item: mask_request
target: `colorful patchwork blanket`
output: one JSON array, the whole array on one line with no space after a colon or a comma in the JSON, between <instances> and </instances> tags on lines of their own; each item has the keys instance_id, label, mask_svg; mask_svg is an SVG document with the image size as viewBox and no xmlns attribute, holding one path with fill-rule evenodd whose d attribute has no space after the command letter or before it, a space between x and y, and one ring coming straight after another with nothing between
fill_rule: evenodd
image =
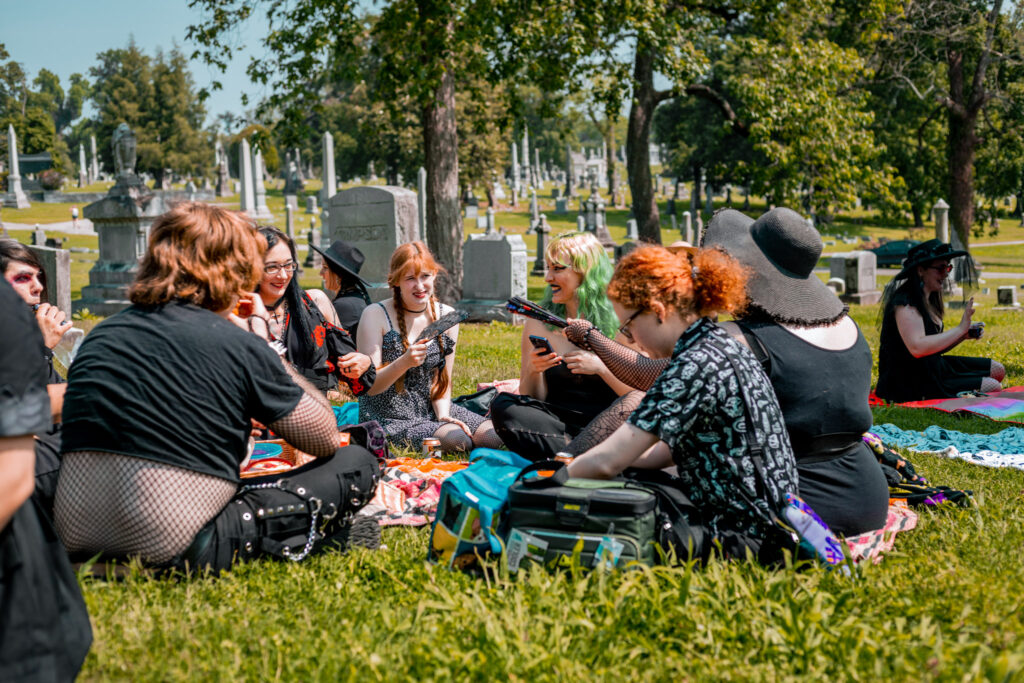
<instances>
[{"instance_id":1,"label":"colorful patchwork blanket","mask_svg":"<svg viewBox=\"0 0 1024 683\"><path fill-rule=\"evenodd\" d=\"M936 399L895 404L900 407L913 408L930 408L951 413L970 413L998 421L1024 424L1024 386L1016 386L982 396ZM872 392L869 398L869 404L879 406L888 404L879 398Z\"/></svg>"},{"instance_id":2,"label":"colorful patchwork blanket","mask_svg":"<svg viewBox=\"0 0 1024 683\"><path fill-rule=\"evenodd\" d=\"M375 518L381 526L422 526L431 522L436 513L442 481L453 473L468 466L468 462L454 461L444 461L434 458L423 459L415 458L396 458L387 461L374 497L358 514Z\"/></svg>"},{"instance_id":3,"label":"colorful patchwork blanket","mask_svg":"<svg viewBox=\"0 0 1024 683\"><path fill-rule=\"evenodd\" d=\"M881 529L865 533L845 540L849 555L855 564L868 560L876 564L881 562L883 553L890 551L894 547L896 535L901 532L911 530L917 526L918 515L905 505L895 504L890 504L885 526Z\"/></svg>"}]
</instances>

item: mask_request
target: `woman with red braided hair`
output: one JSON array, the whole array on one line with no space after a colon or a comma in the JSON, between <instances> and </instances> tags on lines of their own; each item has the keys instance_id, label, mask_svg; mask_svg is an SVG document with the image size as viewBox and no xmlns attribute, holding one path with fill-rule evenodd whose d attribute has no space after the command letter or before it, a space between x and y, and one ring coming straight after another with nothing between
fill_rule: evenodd
<instances>
[{"instance_id":1,"label":"woman with red braided hair","mask_svg":"<svg viewBox=\"0 0 1024 683\"><path fill-rule=\"evenodd\" d=\"M388 279L393 295L391 299L365 308L360 320L357 343L359 350L371 358L378 371L373 387L359 398L361 421L377 420L394 442L407 442L418 449L425 438L438 438L445 452L467 451L476 446L501 447L501 441L495 434L490 421L451 402L451 382L458 331L457 325L436 336L416 341L427 326L452 310L434 297L434 280L442 268L422 242L416 241L401 245L392 253Z\"/></svg>"},{"instance_id":2,"label":"woman with red braided hair","mask_svg":"<svg viewBox=\"0 0 1024 683\"><path fill-rule=\"evenodd\" d=\"M620 261L607 291L621 324L620 331L654 359L670 359L627 422L616 430L608 439L575 458L568 466L571 477L610 478L630 467L662 468L675 464L679 476L674 482L699 511L703 537L719 542L727 555L742 557L748 550L757 556L770 532L770 513L782 506L786 493L798 490L796 468L781 410L767 376L753 354L711 321L710 315L739 312L745 304L746 271L735 261L719 250L701 250L691 258L682 258L661 247L640 247ZM704 557L711 547L705 542L695 553ZM668 445L667 451L654 448L660 441ZM753 444L761 445L760 455L748 447Z\"/></svg>"}]
</instances>

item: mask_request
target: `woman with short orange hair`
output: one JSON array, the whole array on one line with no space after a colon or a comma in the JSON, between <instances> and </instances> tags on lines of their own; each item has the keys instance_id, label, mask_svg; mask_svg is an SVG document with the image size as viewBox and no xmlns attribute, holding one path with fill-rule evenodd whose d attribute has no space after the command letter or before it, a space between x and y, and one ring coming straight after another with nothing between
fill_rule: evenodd
<instances>
[{"instance_id":1,"label":"woman with short orange hair","mask_svg":"<svg viewBox=\"0 0 1024 683\"><path fill-rule=\"evenodd\" d=\"M183 203L155 220L131 295L132 306L100 323L84 341L70 371L63 431L63 462L54 505L55 525L72 556L138 557L146 564L165 567L226 569L236 560L291 552L284 542L304 530L306 545L291 555L293 560L331 536L347 530L351 513L371 498L379 471L375 457L359 446L340 447L334 415L323 396L288 366L268 339L232 313L240 293L251 291L260 277L266 242L241 215L200 203ZM246 457L252 420L268 425L289 444L318 458L301 471L290 472L287 480L263 480L259 489L239 488L240 465ZM265 511L289 511L285 519Z\"/></svg>"},{"instance_id":2,"label":"woman with short orange hair","mask_svg":"<svg viewBox=\"0 0 1024 683\"><path fill-rule=\"evenodd\" d=\"M691 260L654 246L638 249L620 260L607 292L622 325L619 330L653 358L669 358L669 364L658 377L628 421L601 444L576 457L568 466L573 477L611 478L629 467L663 468L675 463L679 475L674 484L688 497L700 514L700 522L690 524L706 528L705 538L719 541L727 555L743 556L748 549L757 555L772 531L766 519L784 503L786 493L798 490L795 464L780 409L767 377L754 356L709 319L713 314L738 312L745 305L745 271L732 259L718 250L700 250ZM668 445L668 454L658 457L653 447L661 441ZM711 548L710 542L693 551L703 557ZM760 444L761 454L749 448Z\"/></svg>"}]
</instances>

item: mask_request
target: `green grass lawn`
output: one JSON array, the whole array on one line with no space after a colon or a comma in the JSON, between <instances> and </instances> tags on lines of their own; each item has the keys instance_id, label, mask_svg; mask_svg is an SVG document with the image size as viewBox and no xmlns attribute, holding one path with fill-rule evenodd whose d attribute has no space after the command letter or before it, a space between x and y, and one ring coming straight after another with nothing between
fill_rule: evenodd
<instances>
[{"instance_id":1,"label":"green grass lawn","mask_svg":"<svg viewBox=\"0 0 1024 683\"><path fill-rule=\"evenodd\" d=\"M862 680L1020 680L1024 673L1024 560L1024 472L992 469L916 454L912 462L932 481L975 491L976 509L921 510L918 529L900 536L896 548L880 565L863 567L855 580L821 571L766 570L753 564L716 562L703 569L662 567L611 574L550 573L535 569L511 577L497 567L482 579L451 572L425 562L428 529L384 529L384 550L322 555L297 565L263 561L240 567L222 579L156 580L136 572L122 582L81 578L96 635L82 680L405 680L409 679L610 680L779 680L836 678ZM471 391L477 382L517 375L519 327L498 323L463 326L455 372L455 393ZM990 316L986 335L970 352L993 355L1006 363L1011 384L1024 384L1024 316L1008 313ZM1007 426L975 417L961 418L930 411L878 407L875 420L918 429L933 424L969 432L991 432ZM877 346L874 306L852 310L874 350Z\"/></svg>"},{"instance_id":2,"label":"green grass lawn","mask_svg":"<svg viewBox=\"0 0 1024 683\"><path fill-rule=\"evenodd\" d=\"M611 680L779 680L835 678L865 680L1024 680L1024 560L1024 471L989 469L927 455L912 455L912 462L933 482L975 491L976 509L921 510L918 529L900 536L895 551L851 580L821 571L770 571L747 563L715 563L701 570L663 567L611 574L549 573L534 569L512 577L497 569L478 579L426 564L427 529L385 529L383 550L324 555L297 565L263 561L240 567L222 579L156 580L136 571L123 582L81 577L96 637L81 680L404 680L408 679ZM520 328L499 323L462 326L453 392L470 393L478 382L517 376ZM1006 364L1009 384L1024 384L1024 313L993 311L996 285L1022 282L989 280L976 317L988 323L984 339L961 346L962 354L991 355ZM960 418L938 412L876 407L875 420L917 430L933 424L968 432L993 432L1008 426L976 417ZM989 270L1024 264L1015 248L993 247L977 252ZM854 306L852 312L877 356L877 307ZM73 254L72 280L76 298L96 254ZM497 224L511 232L525 233L528 223L524 203L518 212L500 212ZM621 241L625 232L626 211L608 211L612 234ZM555 232L575 226L575 213L559 218L542 203ZM270 188L267 200L283 228L283 195ZM68 246L97 247L97 237L69 236ZM544 282L531 276L528 294L539 300ZM317 274L306 269L303 284L318 286ZM960 312L948 311L947 324L956 324ZM524 236L532 255L534 236ZM12 235L27 242L27 230Z\"/></svg>"}]
</instances>

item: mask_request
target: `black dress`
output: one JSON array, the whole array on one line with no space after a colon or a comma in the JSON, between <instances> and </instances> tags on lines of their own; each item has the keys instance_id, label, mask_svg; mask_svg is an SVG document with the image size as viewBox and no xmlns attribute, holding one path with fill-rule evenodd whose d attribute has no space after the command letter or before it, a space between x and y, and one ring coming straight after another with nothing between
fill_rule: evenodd
<instances>
[{"instance_id":1,"label":"black dress","mask_svg":"<svg viewBox=\"0 0 1024 683\"><path fill-rule=\"evenodd\" d=\"M563 362L543 372L548 392L544 401L529 396L499 393L491 403L491 416L496 432L509 449L526 458L534 461L552 458L557 452L561 451L595 418L612 404L618 397L614 390L598 375L573 374Z\"/></svg>"},{"instance_id":2,"label":"black dress","mask_svg":"<svg viewBox=\"0 0 1024 683\"><path fill-rule=\"evenodd\" d=\"M879 357L879 376L876 392L877 396L889 401L900 402L956 397L960 392L978 390L983 379L991 374L991 359L982 357L972 357L945 355L938 353L916 359L907 348L900 334L895 317L897 306L912 305L905 292L900 291L894 295L884 314L880 338ZM943 332L942 325L935 322L927 312L921 312L926 335L934 335Z\"/></svg>"},{"instance_id":3,"label":"black dress","mask_svg":"<svg viewBox=\"0 0 1024 683\"><path fill-rule=\"evenodd\" d=\"M362 313L370 303L368 295L361 288L353 288L339 291L332 302L339 319L340 326L349 333L352 339L357 339L358 326Z\"/></svg>"},{"instance_id":4,"label":"black dress","mask_svg":"<svg viewBox=\"0 0 1024 683\"><path fill-rule=\"evenodd\" d=\"M781 407L797 464L800 495L836 533L851 536L884 527L888 506L888 487L877 460L860 437L871 427L873 419L868 402L872 360L870 349L859 330L856 342L846 350L827 350L813 345L774 323L743 322L739 324L760 342L769 358L768 373Z\"/></svg>"}]
</instances>

